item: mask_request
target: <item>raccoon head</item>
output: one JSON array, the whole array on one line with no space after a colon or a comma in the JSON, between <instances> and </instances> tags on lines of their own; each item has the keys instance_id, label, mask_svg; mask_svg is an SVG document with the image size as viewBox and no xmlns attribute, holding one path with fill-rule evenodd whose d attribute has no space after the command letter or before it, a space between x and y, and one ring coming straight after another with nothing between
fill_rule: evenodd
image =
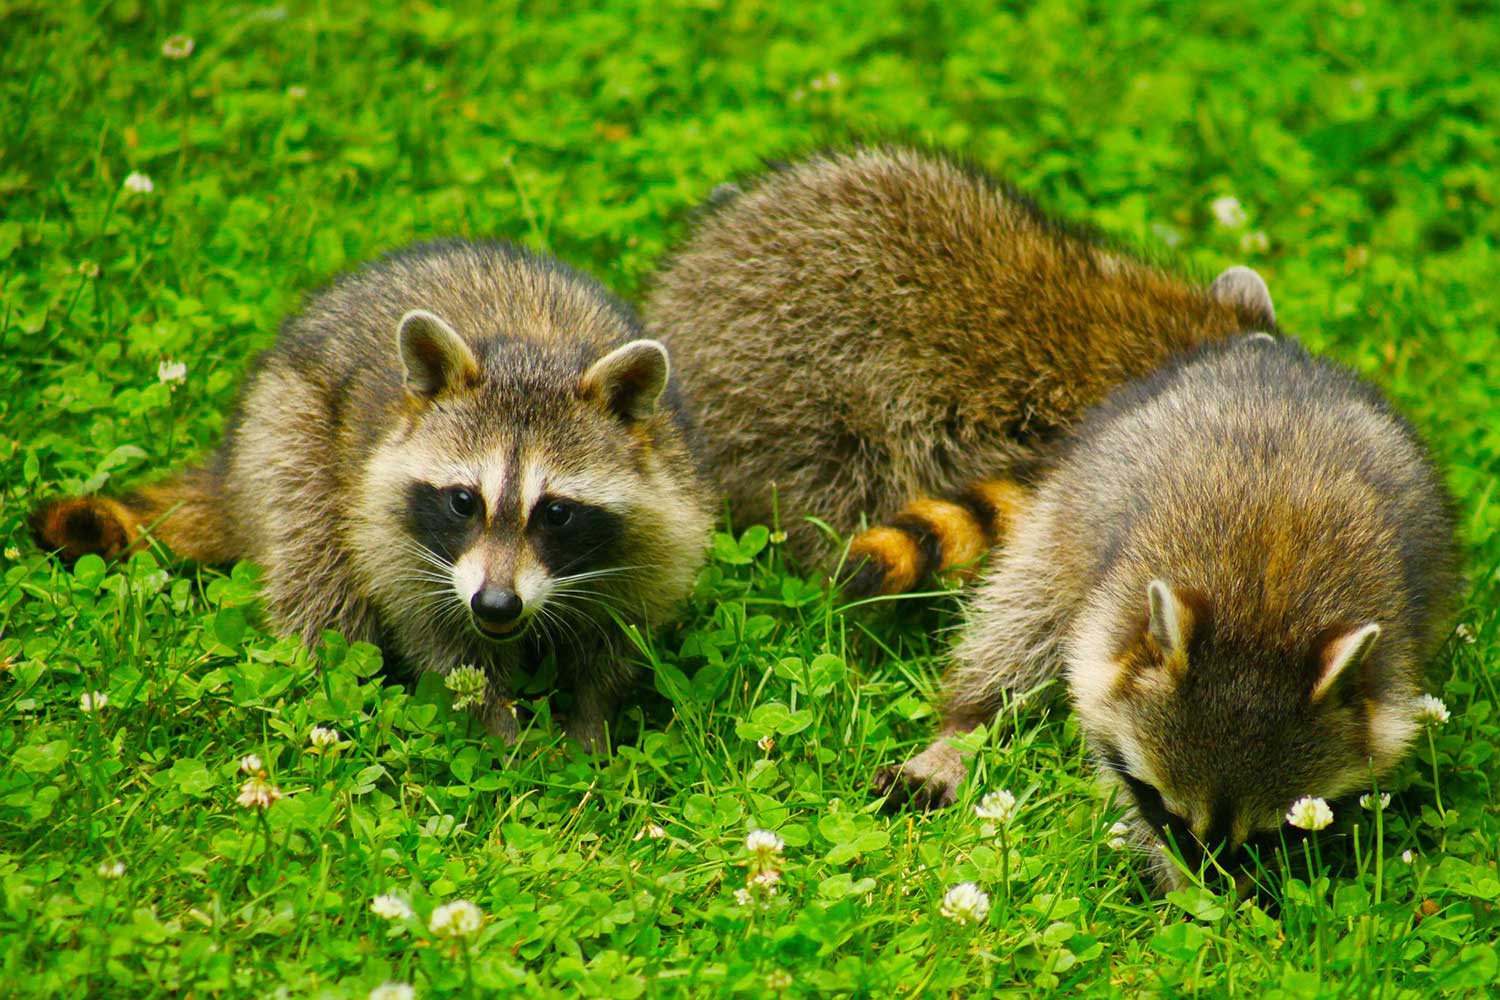
<instances>
[{"instance_id":1,"label":"raccoon head","mask_svg":"<svg viewBox=\"0 0 1500 1000\"><path fill-rule=\"evenodd\" d=\"M673 418L657 409L668 379L668 354L656 340L635 340L593 355L579 342L492 340L483 345L483 358L440 316L418 309L401 318L398 340L406 398L404 426L379 447L366 481L363 544L366 573L387 617L397 617L425 636L461 629L488 640L507 641L542 623L575 640L590 627L581 621L675 600L686 586L675 578L696 568L692 553L703 541L690 531L672 533L658 525L687 503L652 447ZM687 511L677 520L696 525L696 511Z\"/></svg>"},{"instance_id":2,"label":"raccoon head","mask_svg":"<svg viewBox=\"0 0 1500 1000\"><path fill-rule=\"evenodd\" d=\"M1242 849L1254 840L1270 846L1299 832L1282 828L1289 806L1304 795L1333 799L1368 785L1369 778L1394 762L1411 733L1397 716L1382 717L1374 669L1380 656L1381 625L1371 622L1325 628L1299 649L1270 648L1263 638L1215 619L1210 601L1201 593L1153 580L1124 624L1116 623L1110 642L1074 650L1094 661L1070 663L1072 686L1089 742L1104 765L1105 777L1121 786L1142 817L1162 839L1172 841L1190 865L1200 864L1206 852L1216 853L1223 864L1242 861Z\"/></svg>"}]
</instances>

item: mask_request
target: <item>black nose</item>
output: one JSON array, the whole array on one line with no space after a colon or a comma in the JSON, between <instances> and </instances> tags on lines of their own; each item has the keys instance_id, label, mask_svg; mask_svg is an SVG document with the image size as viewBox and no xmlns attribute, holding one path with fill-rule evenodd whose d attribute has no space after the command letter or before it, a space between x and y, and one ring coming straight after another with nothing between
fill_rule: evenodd
<instances>
[{"instance_id":1,"label":"black nose","mask_svg":"<svg viewBox=\"0 0 1500 1000\"><path fill-rule=\"evenodd\" d=\"M502 625L511 623L519 617L523 608L523 601L512 589L486 586L476 593L471 601L471 610L475 617L485 624Z\"/></svg>"}]
</instances>

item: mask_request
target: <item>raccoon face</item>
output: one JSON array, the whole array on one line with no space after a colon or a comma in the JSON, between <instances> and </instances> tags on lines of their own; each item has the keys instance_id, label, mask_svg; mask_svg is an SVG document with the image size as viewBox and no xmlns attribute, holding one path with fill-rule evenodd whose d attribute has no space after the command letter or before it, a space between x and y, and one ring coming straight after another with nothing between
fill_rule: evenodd
<instances>
[{"instance_id":1,"label":"raccoon face","mask_svg":"<svg viewBox=\"0 0 1500 1000\"><path fill-rule=\"evenodd\" d=\"M642 524L662 515L641 425L653 417L668 376L666 351L656 341L636 340L597 359L580 372L577 357L530 345L491 346L491 351L515 350L482 366L467 343L440 317L418 310L403 318L399 338L412 414L406 427L379 451L367 493L378 492L377 511L391 540L378 573L392 609L419 618L427 630L462 628L488 640L511 641L538 624L575 639L610 609L626 610L627 592L643 562L664 557L640 538Z\"/></svg>"},{"instance_id":2,"label":"raccoon face","mask_svg":"<svg viewBox=\"0 0 1500 1000\"><path fill-rule=\"evenodd\" d=\"M1230 627L1216 628L1210 603L1200 594L1156 580L1149 585L1138 618L1114 641L1111 662L1072 666L1073 687L1089 742L1104 765L1105 779L1116 783L1161 839L1171 841L1190 865L1201 865L1206 853L1216 853L1221 863L1242 863L1245 845L1273 846L1302 834L1283 825L1289 806L1303 795L1334 799L1362 787L1396 756L1373 744L1367 667L1381 630L1375 623L1328 629L1300 654L1262 648Z\"/></svg>"}]
</instances>

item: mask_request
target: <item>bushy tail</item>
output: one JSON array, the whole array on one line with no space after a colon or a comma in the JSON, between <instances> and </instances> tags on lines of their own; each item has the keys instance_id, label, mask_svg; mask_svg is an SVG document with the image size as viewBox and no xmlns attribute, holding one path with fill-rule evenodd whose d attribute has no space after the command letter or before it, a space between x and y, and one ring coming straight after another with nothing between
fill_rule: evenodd
<instances>
[{"instance_id":1,"label":"bushy tail","mask_svg":"<svg viewBox=\"0 0 1500 1000\"><path fill-rule=\"evenodd\" d=\"M179 555L209 564L228 563L243 555L233 538L232 526L223 500L221 478L210 468L189 469L162 482L116 498L94 496L49 501L34 509L28 523L39 546L55 550L67 563L91 553L110 560L146 547L150 538L164 544Z\"/></svg>"},{"instance_id":2,"label":"bushy tail","mask_svg":"<svg viewBox=\"0 0 1500 1000\"><path fill-rule=\"evenodd\" d=\"M888 522L858 535L851 543L840 585L844 594L852 598L903 593L913 589L934 573L973 563L1004 537L1030 497L1027 489L1011 478L979 480L942 499L924 498L910 502Z\"/></svg>"}]
</instances>

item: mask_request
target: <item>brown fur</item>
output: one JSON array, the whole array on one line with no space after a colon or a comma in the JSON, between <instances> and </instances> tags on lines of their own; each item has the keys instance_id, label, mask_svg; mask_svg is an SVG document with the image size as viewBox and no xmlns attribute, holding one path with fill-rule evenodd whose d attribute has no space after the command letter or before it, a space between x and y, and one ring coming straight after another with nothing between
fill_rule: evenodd
<instances>
[{"instance_id":1,"label":"brown fur","mask_svg":"<svg viewBox=\"0 0 1500 1000\"><path fill-rule=\"evenodd\" d=\"M909 796L929 805L951 803L968 765L942 738L991 717L1005 701L1059 675L1066 678L1086 739L1139 813L1139 826L1152 851L1167 828L1191 860L1222 844L1234 852L1260 832L1275 831L1291 802L1306 794L1330 799L1359 790L1398 761L1415 731L1414 713L1424 665L1446 634L1457 581L1452 505L1418 438L1372 388L1350 373L1310 358L1294 342L1248 337L1203 349L1118 392L1084 421L969 600L969 623L944 684L944 719L938 742L877 780L897 800ZM1338 658L1373 623L1379 636L1358 660ZM1155 873L1170 885L1177 869L1159 864Z\"/></svg>"},{"instance_id":2,"label":"brown fur","mask_svg":"<svg viewBox=\"0 0 1500 1000\"><path fill-rule=\"evenodd\" d=\"M56 549L69 563L88 553L114 560L144 547L151 540L161 543L181 555L204 563L226 563L234 560L236 551L232 527L225 519L215 476L206 470L195 469L118 498L100 497L71 498L38 507L31 518L32 533L44 547Z\"/></svg>"},{"instance_id":3,"label":"brown fur","mask_svg":"<svg viewBox=\"0 0 1500 1000\"><path fill-rule=\"evenodd\" d=\"M659 275L644 309L649 330L669 345L681 369L686 396L704 423L709 468L729 497L736 520L770 522L777 503L793 549L805 559L818 551L807 516L819 517L843 534L856 529L863 514L885 518L913 497L947 495L973 481L1005 476L1048 452L1060 435L1113 387L1153 370L1178 351L1237 332L1274 329L1274 318L1252 299L1214 294L1100 237L1051 219L1004 185L944 158L903 148L875 148L814 156L748 182L708 210Z\"/></svg>"},{"instance_id":4,"label":"brown fur","mask_svg":"<svg viewBox=\"0 0 1500 1000\"><path fill-rule=\"evenodd\" d=\"M421 245L370 266L328 288L288 323L251 378L230 434L209 463L120 498L65 499L40 506L31 520L40 542L72 560L89 551L115 558L151 537L185 556L214 564L249 559L263 568L265 609L275 629L315 640L324 629L338 629L351 639L375 641L416 669L446 673L461 665L476 665L491 679L484 719L499 735L515 736L517 722L505 707L512 673L554 647L575 703L568 731L592 748L601 745L610 709L628 684L627 645L605 608L642 627L664 619L690 587L703 555L710 518L707 490L690 449L691 430L659 345L642 339L632 313L597 284L560 264L509 246L455 243ZM511 643L486 639L471 616L472 600L485 588L528 595ZM548 525L544 509L561 500L578 512L587 537ZM442 505L454 489L469 489L485 516L464 520Z\"/></svg>"}]
</instances>

